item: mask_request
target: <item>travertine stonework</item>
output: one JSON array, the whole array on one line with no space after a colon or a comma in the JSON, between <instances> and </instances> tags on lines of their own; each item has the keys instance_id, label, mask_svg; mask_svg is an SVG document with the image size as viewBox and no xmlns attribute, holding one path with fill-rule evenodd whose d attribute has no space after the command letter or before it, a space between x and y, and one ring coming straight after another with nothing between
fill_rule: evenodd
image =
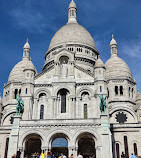
<instances>
[{"instance_id":1,"label":"travertine stonework","mask_svg":"<svg viewBox=\"0 0 141 158\"><path fill-rule=\"evenodd\" d=\"M110 44L111 56L109 60L104 64L100 57L94 41L91 35L85 28L78 24L76 14L77 9L76 4L72 1L69 6L68 23L60 29L59 29L50 42L49 48L45 55L45 62L41 73L37 73L37 71L29 57L30 53L30 46L27 39L27 41L23 48L23 58L12 70L9 76L7 84L4 85L3 98L0 98L0 114L1 118L0 135L0 158L10 158L20 148L22 152L21 157L23 158L27 150L27 141L31 139L38 138L41 142L41 150L47 151L52 149L52 141L58 137L64 137L68 142L68 155L73 153L76 157L80 147L79 140L84 137L94 142L95 153L97 158L110 158L114 157L118 158L122 151L128 155L135 152L137 146L137 154L141 156L141 94L136 91L136 82L133 78L130 70L127 64L122 59L118 57L117 44L113 36ZM99 105L100 101L99 97L100 93L107 97L107 110L105 115L100 113ZM16 97L20 96L24 102L24 113L20 116L15 116L17 102ZM62 112L62 99L65 94L66 109ZM9 140L8 147L6 144L7 137ZM84 154L90 156L88 152ZM125 140L127 137L127 146ZM41 109L43 105L45 109Z\"/></svg>"}]
</instances>

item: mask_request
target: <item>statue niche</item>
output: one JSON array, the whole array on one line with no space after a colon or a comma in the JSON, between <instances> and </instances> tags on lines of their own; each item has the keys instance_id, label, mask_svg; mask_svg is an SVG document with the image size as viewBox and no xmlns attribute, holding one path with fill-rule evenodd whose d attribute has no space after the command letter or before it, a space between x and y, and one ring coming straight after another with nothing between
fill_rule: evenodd
<instances>
[{"instance_id":1,"label":"statue niche","mask_svg":"<svg viewBox=\"0 0 141 158\"><path fill-rule=\"evenodd\" d=\"M68 62L69 58L66 56L62 56L59 61L60 61L60 75L61 77L66 78L68 75Z\"/></svg>"}]
</instances>

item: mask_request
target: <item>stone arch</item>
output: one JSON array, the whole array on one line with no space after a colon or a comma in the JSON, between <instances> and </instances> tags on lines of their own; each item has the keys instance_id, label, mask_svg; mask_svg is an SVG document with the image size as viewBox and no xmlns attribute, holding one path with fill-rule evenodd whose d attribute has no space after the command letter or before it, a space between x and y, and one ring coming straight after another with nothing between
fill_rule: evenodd
<instances>
[{"instance_id":1,"label":"stone arch","mask_svg":"<svg viewBox=\"0 0 141 158\"><path fill-rule=\"evenodd\" d=\"M97 132L89 129L83 130L82 129L80 130L75 134L73 138L73 142L72 142L74 147L75 146L76 146L78 140L80 135L84 134L85 133L91 133L89 134L93 135L94 138L96 143L96 146L101 146L101 141L100 137Z\"/></svg>"},{"instance_id":2,"label":"stone arch","mask_svg":"<svg viewBox=\"0 0 141 158\"><path fill-rule=\"evenodd\" d=\"M87 92L89 93L90 97L94 96L94 93L92 89L88 87L81 87L76 93L76 97L81 97L81 94L86 91Z\"/></svg>"},{"instance_id":3,"label":"stone arch","mask_svg":"<svg viewBox=\"0 0 141 158\"><path fill-rule=\"evenodd\" d=\"M100 138L96 132L97 131L94 131L90 129L82 130L82 129L78 131L73 138L73 146L75 146L77 150L77 152L80 152L84 157L88 157L92 155L95 157L97 155L96 150L98 148L101 146L100 139Z\"/></svg>"},{"instance_id":4,"label":"stone arch","mask_svg":"<svg viewBox=\"0 0 141 158\"><path fill-rule=\"evenodd\" d=\"M6 113L2 118L1 121L2 125L3 124L5 119L7 119L5 118L11 114L15 113L16 115L16 107L14 111L14 109L7 112Z\"/></svg>"},{"instance_id":5,"label":"stone arch","mask_svg":"<svg viewBox=\"0 0 141 158\"><path fill-rule=\"evenodd\" d=\"M40 93L44 93L49 97L47 98L51 97L51 93L48 89L44 88L39 88L41 89L36 90L34 94L34 98L38 98Z\"/></svg>"},{"instance_id":6,"label":"stone arch","mask_svg":"<svg viewBox=\"0 0 141 158\"><path fill-rule=\"evenodd\" d=\"M62 134L66 135L66 137L68 141L68 147L69 145L70 147L72 138L69 132L65 130L56 130L58 131L55 130L51 132L50 132L47 138L47 141L45 142L49 143L45 145L48 146L50 149L51 147L51 143L53 139L53 137L57 134Z\"/></svg>"},{"instance_id":7,"label":"stone arch","mask_svg":"<svg viewBox=\"0 0 141 158\"><path fill-rule=\"evenodd\" d=\"M136 140L132 140L134 141L131 141L129 145L131 148L134 154L135 154L134 144L136 144L136 151L138 154L139 148L139 142Z\"/></svg>"},{"instance_id":8,"label":"stone arch","mask_svg":"<svg viewBox=\"0 0 141 158\"><path fill-rule=\"evenodd\" d=\"M28 130L30 131L27 131L23 134L22 135L19 139L19 148L22 148L25 142L30 135L34 134L39 135L40 139L41 137L41 143L43 148L45 145L46 136L40 131L36 130L37 131L33 130Z\"/></svg>"},{"instance_id":9,"label":"stone arch","mask_svg":"<svg viewBox=\"0 0 141 158\"><path fill-rule=\"evenodd\" d=\"M136 140L134 140L130 142L130 146L131 145L134 143L138 143L136 144L140 143Z\"/></svg>"},{"instance_id":10,"label":"stone arch","mask_svg":"<svg viewBox=\"0 0 141 158\"><path fill-rule=\"evenodd\" d=\"M63 86L59 86L54 92L54 96L57 96L57 92L58 94L59 90L64 89L68 90L69 94L72 95L73 95L72 90L71 88L65 85L66 86L61 85Z\"/></svg>"},{"instance_id":11,"label":"stone arch","mask_svg":"<svg viewBox=\"0 0 141 158\"><path fill-rule=\"evenodd\" d=\"M59 53L56 57L54 61L57 62L59 62L60 57L63 56L67 56L71 62L72 60L73 62L74 58L72 54L70 54L70 51L69 53L67 49L66 48L64 52L60 51L62 53Z\"/></svg>"},{"instance_id":12,"label":"stone arch","mask_svg":"<svg viewBox=\"0 0 141 158\"><path fill-rule=\"evenodd\" d=\"M119 141L115 141L115 145L117 143L120 145L122 145L122 142L118 140Z\"/></svg>"},{"instance_id":13,"label":"stone arch","mask_svg":"<svg viewBox=\"0 0 141 158\"><path fill-rule=\"evenodd\" d=\"M133 117L136 123L137 121L137 117L131 109L127 107L120 107L122 106L118 107L120 106L116 107L109 111L110 116L111 115L116 112L120 110L126 111L126 112L130 113Z\"/></svg>"}]
</instances>

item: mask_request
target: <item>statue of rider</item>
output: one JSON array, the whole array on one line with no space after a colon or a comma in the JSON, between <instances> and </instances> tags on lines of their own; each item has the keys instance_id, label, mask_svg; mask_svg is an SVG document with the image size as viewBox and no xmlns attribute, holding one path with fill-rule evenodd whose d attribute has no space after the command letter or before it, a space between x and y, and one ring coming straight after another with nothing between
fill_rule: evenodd
<instances>
[{"instance_id":1,"label":"statue of rider","mask_svg":"<svg viewBox=\"0 0 141 158\"><path fill-rule=\"evenodd\" d=\"M18 97L17 99L18 103L16 107L16 114L19 115L23 113L24 111L24 103L21 98L22 97Z\"/></svg>"},{"instance_id":2,"label":"statue of rider","mask_svg":"<svg viewBox=\"0 0 141 158\"><path fill-rule=\"evenodd\" d=\"M107 107L106 102L106 97L105 97L101 94L99 95L100 99L100 109L101 113L104 113L105 115L106 111L106 105Z\"/></svg>"}]
</instances>

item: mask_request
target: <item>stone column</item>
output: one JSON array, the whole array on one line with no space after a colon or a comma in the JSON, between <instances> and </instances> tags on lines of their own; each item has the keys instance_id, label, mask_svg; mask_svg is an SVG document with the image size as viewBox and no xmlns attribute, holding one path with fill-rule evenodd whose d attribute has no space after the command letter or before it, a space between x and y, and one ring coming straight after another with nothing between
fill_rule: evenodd
<instances>
[{"instance_id":1,"label":"stone column","mask_svg":"<svg viewBox=\"0 0 141 158\"><path fill-rule=\"evenodd\" d=\"M37 119L37 115L38 107L38 103L37 98L34 98L33 111L32 117L33 119Z\"/></svg>"},{"instance_id":2,"label":"stone column","mask_svg":"<svg viewBox=\"0 0 141 158\"><path fill-rule=\"evenodd\" d=\"M8 154L8 158L11 158L13 155L14 153L15 155L18 149L18 142L19 134L19 130L20 126L19 128L20 123L21 115L15 115L14 118L14 120L12 128L9 139L9 143Z\"/></svg>"},{"instance_id":3,"label":"stone column","mask_svg":"<svg viewBox=\"0 0 141 158\"><path fill-rule=\"evenodd\" d=\"M53 118L56 118L57 110L57 98L55 97L53 97Z\"/></svg>"},{"instance_id":4,"label":"stone column","mask_svg":"<svg viewBox=\"0 0 141 158\"><path fill-rule=\"evenodd\" d=\"M71 146L70 148L69 146L69 152L68 156L70 157L72 153L74 156L74 158L77 157L77 152L75 146Z\"/></svg>"},{"instance_id":5,"label":"stone column","mask_svg":"<svg viewBox=\"0 0 141 158\"><path fill-rule=\"evenodd\" d=\"M101 114L101 134L102 140L101 138L102 142L102 157L100 158L112 158L112 147L111 134L109 121L107 115L108 114Z\"/></svg>"},{"instance_id":6,"label":"stone column","mask_svg":"<svg viewBox=\"0 0 141 158\"><path fill-rule=\"evenodd\" d=\"M101 153L101 148L103 147L99 146L98 146L94 149L96 149L96 157L98 158L102 158Z\"/></svg>"},{"instance_id":7,"label":"stone column","mask_svg":"<svg viewBox=\"0 0 141 158\"><path fill-rule=\"evenodd\" d=\"M75 118L76 116L76 112L75 101L75 97L74 96L69 99L71 99L71 103L70 108L71 106L70 110L71 108L70 115L71 113L71 118Z\"/></svg>"}]
</instances>

